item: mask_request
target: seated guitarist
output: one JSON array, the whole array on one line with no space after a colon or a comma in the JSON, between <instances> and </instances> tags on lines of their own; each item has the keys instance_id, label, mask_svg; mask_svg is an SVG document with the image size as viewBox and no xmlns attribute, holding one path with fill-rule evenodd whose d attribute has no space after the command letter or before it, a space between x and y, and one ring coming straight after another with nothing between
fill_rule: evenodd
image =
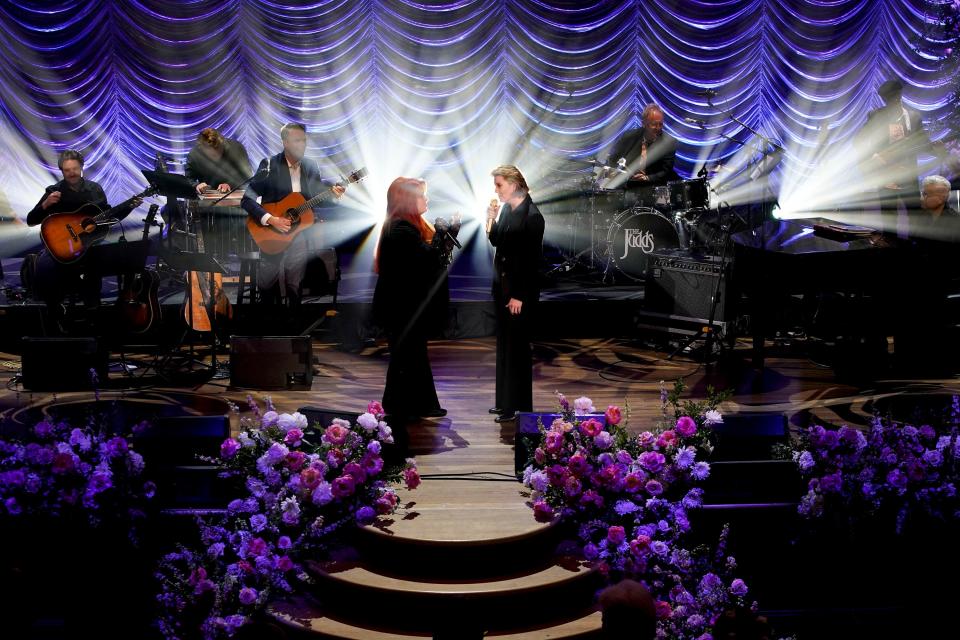
<instances>
[{"instance_id":1,"label":"seated guitarist","mask_svg":"<svg viewBox=\"0 0 960 640\"><path fill-rule=\"evenodd\" d=\"M100 302L102 279L98 274L88 274L84 258L68 264L59 262L45 249L38 258L34 278L36 296L45 302L52 320L59 322L63 315L62 300L71 293L78 292L84 304L86 320L92 323ZM27 216L28 226L40 225L47 216L59 213L71 213L90 203L102 211L111 208L100 184L83 177L83 155L77 150L65 150L58 155L58 166L62 175L62 180L46 188L44 195ZM124 218L143 201L139 198L133 198L128 205L115 213L118 220Z\"/></svg>"},{"instance_id":2,"label":"seated guitarist","mask_svg":"<svg viewBox=\"0 0 960 640\"><path fill-rule=\"evenodd\" d=\"M280 129L283 152L260 161L258 176L249 184L242 201L242 206L249 216L259 225L272 227L280 233L290 233L292 224L289 219L270 214L254 200L259 195L264 204L279 202L292 193L299 192L308 200L326 190L332 190L338 198L345 190L344 186L327 184L322 180L319 166L315 160L304 157L307 139L305 125L297 123L288 123ZM284 252L275 254L262 253L257 277L261 302L278 305L283 291L290 306L295 308L300 306L300 287L310 255L304 233L293 239Z\"/></svg>"}]
</instances>

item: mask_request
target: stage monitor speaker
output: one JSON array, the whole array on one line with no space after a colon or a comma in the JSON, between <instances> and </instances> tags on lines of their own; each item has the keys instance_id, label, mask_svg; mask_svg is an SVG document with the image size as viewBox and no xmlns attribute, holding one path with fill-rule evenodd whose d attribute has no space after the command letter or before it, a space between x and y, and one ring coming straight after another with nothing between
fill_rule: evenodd
<instances>
[{"instance_id":1,"label":"stage monitor speaker","mask_svg":"<svg viewBox=\"0 0 960 640\"><path fill-rule=\"evenodd\" d=\"M651 253L645 285L645 311L706 320L710 318L713 297L721 271L721 265L718 257L697 257L686 255L680 252ZM726 276L719 292L720 298L714 319L718 322L726 322Z\"/></svg>"},{"instance_id":2,"label":"stage monitor speaker","mask_svg":"<svg viewBox=\"0 0 960 640\"><path fill-rule=\"evenodd\" d=\"M231 370L231 387L237 387L270 390L310 390L312 386L312 339L308 336L231 336L230 366Z\"/></svg>"},{"instance_id":3,"label":"stage monitor speaker","mask_svg":"<svg viewBox=\"0 0 960 640\"><path fill-rule=\"evenodd\" d=\"M99 351L97 340L92 337L23 337L22 342L21 382L26 389L37 391L55 391L88 390L94 388L91 370L95 371L101 387L106 381L107 375L106 354Z\"/></svg>"}]
</instances>

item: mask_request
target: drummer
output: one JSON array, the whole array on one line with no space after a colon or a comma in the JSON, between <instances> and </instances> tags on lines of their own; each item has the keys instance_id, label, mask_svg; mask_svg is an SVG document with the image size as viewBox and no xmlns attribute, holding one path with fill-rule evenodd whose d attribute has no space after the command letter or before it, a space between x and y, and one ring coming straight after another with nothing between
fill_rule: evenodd
<instances>
[{"instance_id":1,"label":"drummer","mask_svg":"<svg viewBox=\"0 0 960 640\"><path fill-rule=\"evenodd\" d=\"M619 176L626 176L626 180L613 178L609 186L613 188L625 188L631 191L637 191L642 201L646 199L645 194L652 198L652 189L679 178L674 169L677 143L676 139L663 130L664 112L658 104L650 103L642 111L642 127L627 131L613 148L607 163L612 167L619 167Z\"/></svg>"}]
</instances>

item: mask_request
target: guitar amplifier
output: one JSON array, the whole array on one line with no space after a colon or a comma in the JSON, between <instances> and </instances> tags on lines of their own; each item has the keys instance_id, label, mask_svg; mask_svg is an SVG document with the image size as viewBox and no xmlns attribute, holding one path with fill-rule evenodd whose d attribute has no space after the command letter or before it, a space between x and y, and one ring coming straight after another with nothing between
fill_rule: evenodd
<instances>
[{"instance_id":1,"label":"guitar amplifier","mask_svg":"<svg viewBox=\"0 0 960 640\"><path fill-rule=\"evenodd\" d=\"M680 251L650 254L646 276L645 309L651 312L707 320L710 316L713 296L717 289L717 282L721 273L720 258L714 256L696 257ZM724 323L727 319L726 287L729 265L719 292L720 299L713 320Z\"/></svg>"},{"instance_id":2,"label":"guitar amplifier","mask_svg":"<svg viewBox=\"0 0 960 640\"><path fill-rule=\"evenodd\" d=\"M231 346L230 361L232 387L272 390L310 390L312 386L312 339L308 336L231 336L230 341Z\"/></svg>"}]
</instances>

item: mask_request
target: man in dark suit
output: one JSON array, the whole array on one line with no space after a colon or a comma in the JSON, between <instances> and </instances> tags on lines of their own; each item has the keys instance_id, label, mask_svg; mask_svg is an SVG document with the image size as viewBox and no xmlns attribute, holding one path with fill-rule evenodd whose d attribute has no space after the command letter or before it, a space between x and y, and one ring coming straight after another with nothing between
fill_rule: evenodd
<instances>
[{"instance_id":1,"label":"man in dark suit","mask_svg":"<svg viewBox=\"0 0 960 640\"><path fill-rule=\"evenodd\" d=\"M857 135L855 140L861 171L868 189L876 189L876 201L884 217L884 225L887 231L896 230L896 218L901 206L908 212L918 209L918 154L931 145L923 126L920 114L904 106L902 102L903 84L898 80L888 80L880 85L877 91L885 106L869 113L866 122Z\"/></svg>"},{"instance_id":2,"label":"man in dark suit","mask_svg":"<svg viewBox=\"0 0 960 640\"><path fill-rule=\"evenodd\" d=\"M658 105L649 103L642 112L642 127L627 132L614 147L609 157L608 164L617 165L629 176L623 184L619 184L614 180L614 185L633 190L640 190L665 184L679 178L674 169L677 143L675 138L663 131L664 113Z\"/></svg>"},{"instance_id":3,"label":"man in dark suit","mask_svg":"<svg viewBox=\"0 0 960 640\"><path fill-rule=\"evenodd\" d=\"M532 358L531 337L535 312L539 298L544 218L531 199L526 181L518 169L510 165L504 165L492 171L495 189L503 208L492 202L488 212L488 233L491 244L496 247L494 266L493 295L497 313L496 402L490 413L498 414L497 422L512 420L517 411L532 411Z\"/></svg>"},{"instance_id":4,"label":"man in dark suit","mask_svg":"<svg viewBox=\"0 0 960 640\"><path fill-rule=\"evenodd\" d=\"M290 122L280 129L283 152L260 161L256 178L249 184L242 201L242 206L249 216L259 225L272 227L280 233L290 233L291 221L284 217L271 215L254 199L259 196L263 204L279 202L292 193L299 191L307 201L328 188L338 197L344 193L345 187L338 185L329 186L322 178L320 168L316 161L304 157L307 139L305 125ZM300 287L310 255L306 234L300 233L281 254L270 254L262 253L257 276L258 285L262 302L278 304L284 292L289 306L296 308L301 304Z\"/></svg>"}]
</instances>

